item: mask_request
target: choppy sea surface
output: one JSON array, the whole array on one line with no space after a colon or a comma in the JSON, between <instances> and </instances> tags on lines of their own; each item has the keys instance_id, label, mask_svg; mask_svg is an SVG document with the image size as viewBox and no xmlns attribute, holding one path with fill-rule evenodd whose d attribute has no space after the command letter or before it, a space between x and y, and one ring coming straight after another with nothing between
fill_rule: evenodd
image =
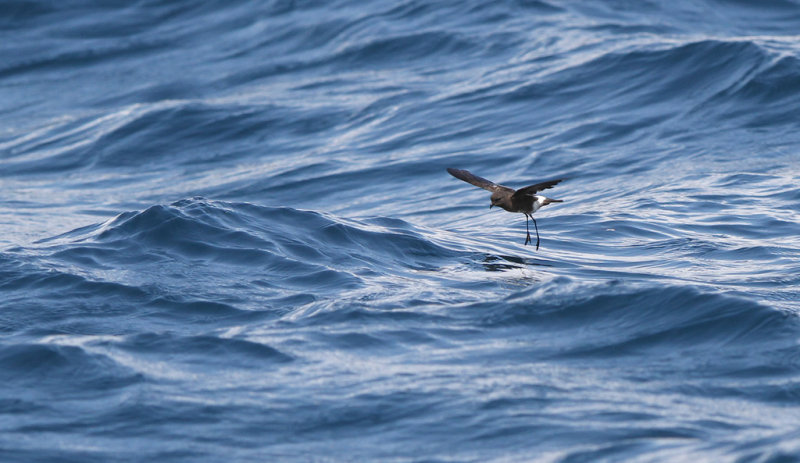
<instances>
[{"instance_id":1,"label":"choppy sea surface","mask_svg":"<svg viewBox=\"0 0 800 463\"><path fill-rule=\"evenodd\" d=\"M0 7L0 456L2 462L393 461L397 462L800 461L800 3L794 0L562 1L138 1L134 2L7 0ZM542 247L524 246L524 216L488 208L490 194L447 175L446 167L458 167L515 188L544 180L569 178L545 194L565 201L536 212Z\"/></svg>"}]
</instances>

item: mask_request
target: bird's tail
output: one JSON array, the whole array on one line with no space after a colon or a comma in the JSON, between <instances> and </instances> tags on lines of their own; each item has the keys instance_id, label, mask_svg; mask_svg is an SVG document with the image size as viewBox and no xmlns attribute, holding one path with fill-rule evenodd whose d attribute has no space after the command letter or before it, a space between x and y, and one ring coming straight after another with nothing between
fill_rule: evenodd
<instances>
[{"instance_id":1,"label":"bird's tail","mask_svg":"<svg viewBox=\"0 0 800 463\"><path fill-rule=\"evenodd\" d=\"M546 197L542 205L547 205L551 203L560 203L564 202L563 200L547 198Z\"/></svg>"}]
</instances>

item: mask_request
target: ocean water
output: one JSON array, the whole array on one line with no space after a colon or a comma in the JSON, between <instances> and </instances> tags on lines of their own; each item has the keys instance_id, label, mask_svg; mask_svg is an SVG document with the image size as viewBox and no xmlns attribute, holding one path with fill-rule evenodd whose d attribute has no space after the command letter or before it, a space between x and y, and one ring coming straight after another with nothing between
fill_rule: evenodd
<instances>
[{"instance_id":1,"label":"ocean water","mask_svg":"<svg viewBox=\"0 0 800 463\"><path fill-rule=\"evenodd\" d=\"M0 11L0 462L396 461L400 462L800 461L800 3L794 0L562 1L160 1L6 0ZM447 175L446 167L461 168L512 187L567 177L546 195L565 200L536 212L542 247L525 246L524 216L488 208L489 193Z\"/></svg>"}]
</instances>

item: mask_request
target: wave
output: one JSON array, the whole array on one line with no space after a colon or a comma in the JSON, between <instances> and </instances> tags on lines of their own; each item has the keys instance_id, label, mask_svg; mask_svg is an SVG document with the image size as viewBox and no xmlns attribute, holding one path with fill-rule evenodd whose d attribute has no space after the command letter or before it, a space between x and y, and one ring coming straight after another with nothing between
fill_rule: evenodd
<instances>
[{"instance_id":1,"label":"wave","mask_svg":"<svg viewBox=\"0 0 800 463\"><path fill-rule=\"evenodd\" d=\"M143 333L131 336L118 341L106 341L98 344L103 347L118 349L132 353L145 355L150 354L160 355L164 352L179 352L184 362L190 363L201 362L216 358L218 363L231 366L232 362L243 361L251 362L258 361L261 366L265 366L265 362L273 362L277 364L287 363L293 360L291 356L265 344L248 340L208 335L180 335L173 333Z\"/></svg>"},{"instance_id":2,"label":"wave","mask_svg":"<svg viewBox=\"0 0 800 463\"><path fill-rule=\"evenodd\" d=\"M299 271L316 270L322 265L335 263L345 267L388 258L404 265L425 267L425 259L453 255L451 251L424 238L410 224L394 219L391 231L375 222L369 224L335 218L311 211L304 211L286 207L270 207L241 203L227 203L194 198L176 202L168 206L154 206L143 211L123 214L105 224L94 233L93 241L112 248L132 246L137 258L147 250L160 249L164 254L192 258L201 257L216 262L282 266L291 260ZM84 239L72 234L79 242Z\"/></svg>"},{"instance_id":3,"label":"wave","mask_svg":"<svg viewBox=\"0 0 800 463\"><path fill-rule=\"evenodd\" d=\"M543 344L559 357L568 358L614 357L683 351L737 357L756 346L760 351L790 346L800 329L800 321L789 313L759 304L747 298L686 286L647 286L634 290L625 285L586 289L575 285L568 279L558 279L546 287L529 289L513 295L505 304L478 303L472 309L483 327L515 327L537 330L541 335Z\"/></svg>"},{"instance_id":4,"label":"wave","mask_svg":"<svg viewBox=\"0 0 800 463\"><path fill-rule=\"evenodd\" d=\"M103 171L108 170L118 171L128 169L140 173L144 167L151 169L212 163L218 167L233 158L241 160L239 153L230 153L224 147L256 133L269 134L268 140L259 141L261 151L283 153L299 151L306 148L289 143L292 137L313 135L330 129L345 122L348 116L345 112L335 110L310 112L302 108L273 105L241 105L234 103L208 103L189 100L129 105L113 114L54 122L52 126L41 129L35 136L25 135L10 139L3 144L12 155L4 163L3 176L26 174L60 173L79 170ZM146 100L151 88L143 88L132 96L123 94L114 98L119 101Z\"/></svg>"},{"instance_id":5,"label":"wave","mask_svg":"<svg viewBox=\"0 0 800 463\"><path fill-rule=\"evenodd\" d=\"M393 277L412 285L415 272L436 270L454 258L466 258L469 254L440 245L429 233L399 219L376 218L359 221L341 219L319 213L284 207L266 207L243 203L230 203L194 198L122 214L107 222L84 227L38 242L36 247L18 251L28 255L23 265L14 252L0 256L0 273L6 277L0 287L8 301L30 300L32 290L39 302L58 307L66 293L72 297L68 313L48 317L42 313L14 320L17 328L36 325L42 334L69 324L72 317L79 313L101 326L111 325L131 309L138 313L136 323L155 318L178 319L206 323L225 319L241 321L284 314L322 298L327 299L355 291L385 293L381 279ZM14 310L25 310L27 304Z\"/></svg>"},{"instance_id":6,"label":"wave","mask_svg":"<svg viewBox=\"0 0 800 463\"><path fill-rule=\"evenodd\" d=\"M770 122L788 121L790 108L796 105L799 93L796 84L800 72L797 57L784 56L762 40L754 39L707 39L685 43L656 42L652 44L603 52L597 56L546 75L502 94L502 102L512 104L534 100L542 103L544 111L549 111L548 102L563 112L565 106L575 112L602 111L606 114L625 113L638 108L647 108L646 124L642 123L642 115L633 127L639 129L677 117L686 117L722 120L763 113L755 110L758 105L779 105L770 111ZM574 139L581 131L592 134L599 132L582 126L563 135L564 139ZM625 138L630 132L617 129L610 133L617 138ZM591 107L584 106L587 100L592 101ZM605 137L601 130L595 137Z\"/></svg>"},{"instance_id":7,"label":"wave","mask_svg":"<svg viewBox=\"0 0 800 463\"><path fill-rule=\"evenodd\" d=\"M107 390L127 387L142 382L144 377L119 364L107 356L88 352L79 346L44 344L17 343L13 345L0 346L0 376L4 383L16 387L29 387L42 388L63 393L76 394L89 390Z\"/></svg>"}]
</instances>

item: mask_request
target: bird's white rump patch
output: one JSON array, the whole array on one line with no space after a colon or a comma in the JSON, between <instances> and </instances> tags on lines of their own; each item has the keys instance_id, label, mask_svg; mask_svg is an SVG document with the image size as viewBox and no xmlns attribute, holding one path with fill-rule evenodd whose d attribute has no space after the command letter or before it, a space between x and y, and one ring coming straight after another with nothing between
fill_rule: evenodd
<instances>
[{"instance_id":1,"label":"bird's white rump patch","mask_svg":"<svg viewBox=\"0 0 800 463\"><path fill-rule=\"evenodd\" d=\"M546 198L543 196L533 195L532 210L532 212L536 212L537 210L543 206Z\"/></svg>"}]
</instances>

